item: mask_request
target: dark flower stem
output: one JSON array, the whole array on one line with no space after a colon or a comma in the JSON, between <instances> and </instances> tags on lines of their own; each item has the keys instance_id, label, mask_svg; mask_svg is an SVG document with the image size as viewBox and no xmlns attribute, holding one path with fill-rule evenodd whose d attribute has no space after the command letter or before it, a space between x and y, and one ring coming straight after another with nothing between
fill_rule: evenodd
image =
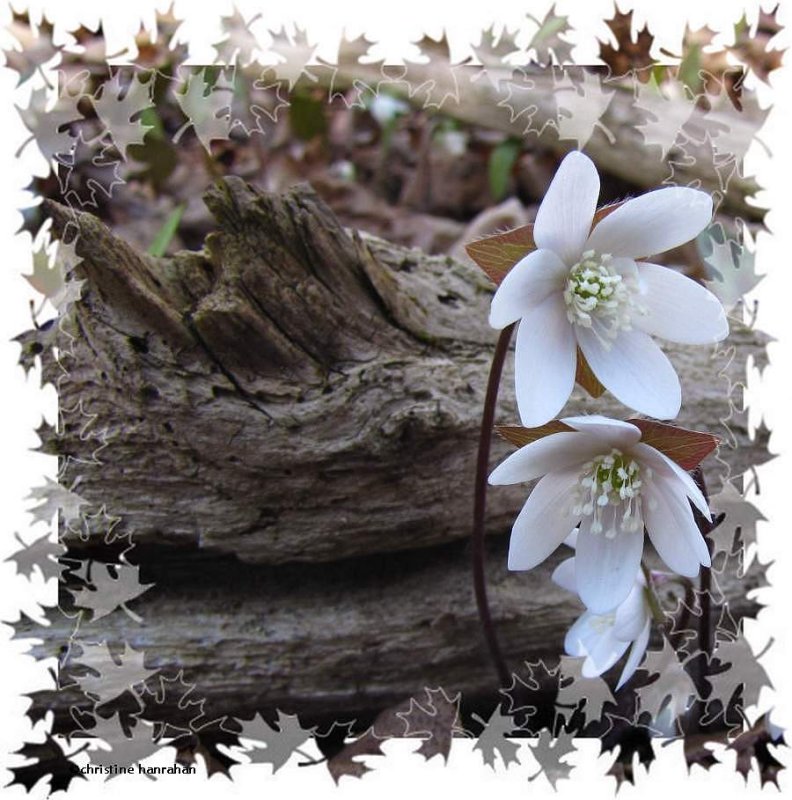
<instances>
[{"instance_id":1,"label":"dark flower stem","mask_svg":"<svg viewBox=\"0 0 792 800\"><path fill-rule=\"evenodd\" d=\"M490 452L497 398L504 361L512 336L514 325L510 325L502 331L497 343L491 364L482 416L475 479L472 542L472 553L474 589L478 611L485 639L501 685L503 687L510 685L511 677L504 660L493 624L488 603L484 562L485 548L484 529Z\"/></svg>"},{"instance_id":2,"label":"dark flower stem","mask_svg":"<svg viewBox=\"0 0 792 800\"><path fill-rule=\"evenodd\" d=\"M713 646L711 628L711 568L702 567L700 577L700 588L701 596L700 601L702 613L698 634L698 644L701 651L709 656ZM694 508L694 518L711 555L713 548L712 543L708 537L714 526L698 510ZM698 465L691 475L704 498L709 505L709 498L702 468Z\"/></svg>"}]
</instances>

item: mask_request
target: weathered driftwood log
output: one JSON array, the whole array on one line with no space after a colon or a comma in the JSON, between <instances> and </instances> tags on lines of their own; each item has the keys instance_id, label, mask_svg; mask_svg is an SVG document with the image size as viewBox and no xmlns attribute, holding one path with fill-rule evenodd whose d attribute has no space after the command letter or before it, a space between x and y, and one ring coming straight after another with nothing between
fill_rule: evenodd
<instances>
[{"instance_id":1,"label":"weathered driftwood log","mask_svg":"<svg viewBox=\"0 0 792 800\"><path fill-rule=\"evenodd\" d=\"M47 367L58 386L65 427L47 446L69 455L63 480L86 500L122 518L115 533L132 532L135 543L190 545L222 551L249 562L321 561L435 545L469 536L476 442L489 360L496 335L486 324L490 290L487 279L473 267L345 232L318 198L306 187L280 197L257 193L238 179L229 179L206 194L220 229L209 237L204 250L157 260L135 252L90 216L50 205L57 230L72 221L80 228L78 277L88 279L82 300L74 306L70 337L60 364ZM730 387L743 381L745 359L765 346L758 333L736 328L728 348L671 347L668 352L682 376L684 401L680 424L721 435L739 397ZM488 530L505 533L526 493L522 486L492 490ZM743 421L730 421L738 446L728 457L735 472L758 460L761 444L749 441ZM512 371L506 368L498 417L503 424L516 422ZM629 414L612 399L591 400L578 393L569 410ZM106 444L94 458L97 440L83 436L84 414L93 415ZM722 464L709 459L709 483L717 488ZM497 442L495 458L510 448ZM104 535L97 519L91 532Z\"/></svg>"},{"instance_id":2,"label":"weathered driftwood log","mask_svg":"<svg viewBox=\"0 0 792 800\"><path fill-rule=\"evenodd\" d=\"M231 557L207 559L180 553L147 553L140 580L157 584L129 606L143 618L142 626L120 610L79 627L78 639L130 646L145 653L145 665L171 679L183 668L185 680L196 683L192 700L206 699L206 719L227 715L250 718L258 710L281 710L320 719L364 719L426 688L444 687L449 693L461 691L467 705L498 699L498 680L484 642L474 600L468 547L458 543L435 548L342 561L334 564L241 565ZM563 650L564 632L583 610L578 600L550 582L553 567L572 552L565 547L537 569L517 574L506 571L506 539L500 537L490 545L486 561L492 617L509 670L524 675L524 663L542 660L552 670ZM32 633L45 641L32 649L37 658L58 655L71 634L75 620L55 612L49 629L36 626ZM734 562L718 581L736 618L756 610L745 594L760 584L754 572L741 581L733 577ZM45 698L54 710L64 714L72 703L90 706L77 690Z\"/></svg>"},{"instance_id":3,"label":"weathered driftwood log","mask_svg":"<svg viewBox=\"0 0 792 800\"><path fill-rule=\"evenodd\" d=\"M181 668L214 713L248 717L262 706L318 715L364 716L430 685L496 698L494 672L484 647L471 587L468 548L474 451L494 332L485 323L491 288L475 268L344 231L309 188L278 197L260 194L240 181L229 178L206 195L219 226L202 251L158 260L136 253L90 216L49 205L57 231L72 223L79 229L77 277L87 280L83 297L65 323L60 364L45 359L45 374L58 385L63 422L58 434L45 434L45 449L64 455L64 481L96 508L121 518L113 535L131 534L141 582L157 585L130 605L144 623L132 621L122 610L80 626L79 639L121 641L146 652L146 664L172 675ZM581 609L549 582L550 564L525 575L505 572L505 536L495 537L488 565L494 618L510 666L559 654L564 630ZM686 399L681 424L719 432L732 407L727 388L742 378L744 359L764 344L755 332L735 330L734 351L715 356L705 348L674 348L669 351L682 376ZM488 531L505 535L527 489L518 487L492 490ZM69 535L70 556L102 559L105 514L89 516L87 540ZM38 655L59 653L75 622L57 614L51 629L34 628ZM744 427L735 429L739 448L728 457L735 471L758 459L761 445L748 440ZM516 421L511 372L506 371L499 417L504 423ZM612 401L577 398L570 409L626 413ZM64 708L79 698L66 691L40 701ZM743 590L733 581L727 590L739 614ZM710 483L716 485L722 469L710 459ZM86 414L103 437L87 435Z\"/></svg>"}]
</instances>

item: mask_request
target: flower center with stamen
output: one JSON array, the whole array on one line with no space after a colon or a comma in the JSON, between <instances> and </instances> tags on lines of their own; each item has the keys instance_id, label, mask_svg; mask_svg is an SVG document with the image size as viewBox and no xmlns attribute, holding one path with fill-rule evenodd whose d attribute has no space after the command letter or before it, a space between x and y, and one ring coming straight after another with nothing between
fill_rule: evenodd
<instances>
[{"instance_id":1,"label":"flower center with stamen","mask_svg":"<svg viewBox=\"0 0 792 800\"><path fill-rule=\"evenodd\" d=\"M609 453L584 464L577 488L573 514L592 518L591 533L604 533L607 538L614 538L618 533L642 531L643 526L642 501L641 493L642 478L651 478L651 470L647 467L641 467L635 460L615 448Z\"/></svg>"},{"instance_id":2,"label":"flower center with stamen","mask_svg":"<svg viewBox=\"0 0 792 800\"><path fill-rule=\"evenodd\" d=\"M627 280L613 268L611 255L588 250L583 253L580 261L572 267L563 294L567 309L567 317L570 323L591 329L607 348L620 331L630 329L634 307L633 300L634 288L632 282Z\"/></svg>"}]
</instances>

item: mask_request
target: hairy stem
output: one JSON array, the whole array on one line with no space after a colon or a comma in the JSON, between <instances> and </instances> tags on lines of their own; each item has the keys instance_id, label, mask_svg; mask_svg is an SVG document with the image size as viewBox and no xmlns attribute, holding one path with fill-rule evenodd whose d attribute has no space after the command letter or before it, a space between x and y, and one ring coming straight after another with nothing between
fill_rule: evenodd
<instances>
[{"instance_id":1,"label":"hairy stem","mask_svg":"<svg viewBox=\"0 0 792 800\"><path fill-rule=\"evenodd\" d=\"M486 642L501 685L506 687L510 682L510 673L506 666L493 624L488 603L484 562L485 549L484 528L486 506L488 469L496 403L504 361L512 336L514 325L510 325L501 332L494 352L490 370L482 415L475 478L472 544L473 578L475 594L478 612Z\"/></svg>"}]
</instances>

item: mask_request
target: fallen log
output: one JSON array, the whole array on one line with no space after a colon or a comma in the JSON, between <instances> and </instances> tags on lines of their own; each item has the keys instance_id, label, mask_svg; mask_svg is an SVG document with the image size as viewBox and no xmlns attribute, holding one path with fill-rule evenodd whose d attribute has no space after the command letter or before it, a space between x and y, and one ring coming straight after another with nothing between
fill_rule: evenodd
<instances>
[{"instance_id":1,"label":"fallen log","mask_svg":"<svg viewBox=\"0 0 792 800\"><path fill-rule=\"evenodd\" d=\"M64 328L69 334L58 363L45 363L45 377L57 382L63 419L62 431L45 434L44 449L67 456L62 480L93 506L105 506L121 519L116 533L130 533L136 543L195 546L231 554L250 562L323 561L430 546L469 536L475 452L489 361L496 336L486 323L491 287L477 268L345 231L311 190L302 187L281 197L261 194L232 177L209 191L206 199L220 226L201 252L183 252L170 259L155 259L134 251L93 217L49 204L57 231L72 223L79 228L77 275L88 283ZM726 456L735 474L760 460L763 442L750 440L743 417L734 414L748 356L759 357L766 341L759 333L736 326L726 348L669 346L684 387L680 425L711 431L737 446ZM524 487L501 487L491 493L488 531L506 532L525 495ZM607 395L596 402L577 391L567 410L627 416L630 412ZM511 363L503 377L498 423L517 422ZM707 464L709 485L717 492L725 466L712 457ZM102 448L96 455L97 439L83 434L87 416L102 433ZM99 519L87 525L88 538L105 535ZM510 446L496 441L494 460L507 453Z\"/></svg>"},{"instance_id":2,"label":"fallen log","mask_svg":"<svg viewBox=\"0 0 792 800\"><path fill-rule=\"evenodd\" d=\"M724 95L710 112L685 96L667 100L660 92L644 92L636 103L636 85L627 78L603 81L601 88L596 72L584 73L582 66L555 68L488 66L482 78L481 67L453 64L438 54L426 63L410 62L409 67L359 63L347 59L330 73L317 71L318 82L328 81L332 94L345 90L364 95L387 91L420 108L440 109L446 115L518 138L535 137L541 145L562 155L580 143L603 170L634 185L649 189L668 181L678 185L700 186L723 197L724 205L732 214L751 220L761 220L765 211L747 200L758 189L753 178L740 172L742 161L766 116L752 99L739 112ZM724 181L722 163L734 157L734 167ZM651 119L656 132L644 135L640 127ZM666 143L669 152L664 155L651 137ZM562 125L579 114L583 123ZM585 91L593 96L582 100Z\"/></svg>"},{"instance_id":3,"label":"fallen log","mask_svg":"<svg viewBox=\"0 0 792 800\"><path fill-rule=\"evenodd\" d=\"M124 642L146 654L146 665L171 676L182 670L212 713L249 717L262 706L324 718L336 715L365 717L426 687L440 686L474 697L498 698L495 675L484 645L472 591L468 547L475 448L488 365L496 334L485 324L491 288L476 268L344 230L311 190L303 187L277 198L229 177L208 192L206 200L219 225L202 250L159 260L136 252L91 216L48 203L56 232L78 229L76 277L86 281L83 294L59 329L59 359L42 352L44 376L58 387L62 420L59 430L42 430L43 449L62 456L62 480L90 505L82 527L64 531L70 558L114 561L105 551L110 516L119 518L112 537L134 546L127 557L141 567L140 581L156 585L129 605L142 623L119 609L94 621L81 619L78 640ZM581 608L548 580L554 560L527 574L506 573L505 537L528 489L517 486L492 489L487 527L492 539L488 568L494 622L511 669L525 660L557 658L565 630ZM723 434L721 421L733 414L746 357L760 355L765 343L757 332L735 326L727 348L668 348L682 378L685 401L680 424ZM49 629L20 621L16 634L44 640L32 650L38 657L59 654L74 631L75 619L54 611ZM737 446L726 455L736 473L762 459L763 442L750 440L740 416L730 422ZM576 396L568 410L626 414L614 401ZM510 368L504 377L499 422L517 420ZM40 701L64 714L85 697L68 689ZM741 582L729 577L726 592L736 616L748 607ZM724 476L724 464L710 458L707 477L714 491ZM510 450L499 441L493 459Z\"/></svg>"},{"instance_id":4,"label":"fallen log","mask_svg":"<svg viewBox=\"0 0 792 800\"><path fill-rule=\"evenodd\" d=\"M164 550L134 552L133 560L142 561L141 582L156 585L129 605L144 620L140 624L120 609L93 622L83 618L76 632L77 643L104 641L121 653L125 643L144 654L144 665L171 680L183 669L185 680L195 684L191 701L206 700L202 711L207 720L229 715L248 719L258 711L296 713L308 720L364 720L426 688L443 687L450 694L461 692L467 705L498 700L498 678L485 645L472 588L469 550L462 542L439 547L342 561L333 564L241 565L236 559ZM524 675L524 662L543 661L552 671L563 651L564 633L583 609L577 598L550 582L552 569L572 552L564 547L535 570L517 573L506 571L506 538L494 537L487 552L487 577L493 621L509 671ZM51 627L32 626L27 619L17 626L17 635L43 639L30 650L37 658L57 656L74 632L75 620L56 611L50 612ZM756 607L745 595L759 584L758 567L742 580L733 575L732 566L718 580L734 618L755 613ZM41 703L67 719L71 704L86 709L92 705L75 689L43 697ZM80 663L80 650L73 642L69 669ZM169 697L169 713L178 718L177 697ZM552 687L543 686L547 698L552 699ZM720 609L713 608L713 625ZM62 686L72 682L62 675Z\"/></svg>"}]
</instances>

